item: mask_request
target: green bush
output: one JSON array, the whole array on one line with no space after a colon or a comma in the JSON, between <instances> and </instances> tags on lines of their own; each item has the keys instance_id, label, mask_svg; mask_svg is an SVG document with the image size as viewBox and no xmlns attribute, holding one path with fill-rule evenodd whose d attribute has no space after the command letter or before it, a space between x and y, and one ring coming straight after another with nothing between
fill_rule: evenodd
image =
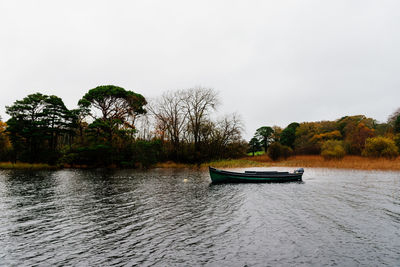
<instances>
[{"instance_id":1,"label":"green bush","mask_svg":"<svg viewBox=\"0 0 400 267\"><path fill-rule=\"evenodd\" d=\"M287 146L282 145L276 141L269 146L267 153L270 158L275 161L279 159L280 158L285 158L285 159L292 155L293 152L291 148Z\"/></svg>"},{"instance_id":2,"label":"green bush","mask_svg":"<svg viewBox=\"0 0 400 267\"><path fill-rule=\"evenodd\" d=\"M372 157L379 157L394 158L398 156L399 155L398 148L393 140L392 140L388 138L382 137L378 137L368 138L366 141L365 147L362 153L363 156Z\"/></svg>"},{"instance_id":3,"label":"green bush","mask_svg":"<svg viewBox=\"0 0 400 267\"><path fill-rule=\"evenodd\" d=\"M133 162L136 167L138 165L142 167L147 168L153 164L159 161L160 157L160 153L162 144L160 140L147 141L143 140L138 140L134 142L131 148L132 150L132 159L129 161L122 161L122 165L130 167L129 164L133 164Z\"/></svg>"},{"instance_id":4,"label":"green bush","mask_svg":"<svg viewBox=\"0 0 400 267\"><path fill-rule=\"evenodd\" d=\"M112 160L113 155L115 154L110 146L101 144L95 144L88 146L74 146L70 149L66 149L63 151L63 155L60 159L58 163L61 164L79 165L98 166L107 166L113 163Z\"/></svg>"},{"instance_id":5,"label":"green bush","mask_svg":"<svg viewBox=\"0 0 400 267\"><path fill-rule=\"evenodd\" d=\"M338 140L328 140L323 143L321 147L321 154L324 158L325 159L329 160L332 159L340 159L344 157L346 153L345 151L343 142Z\"/></svg>"}]
</instances>

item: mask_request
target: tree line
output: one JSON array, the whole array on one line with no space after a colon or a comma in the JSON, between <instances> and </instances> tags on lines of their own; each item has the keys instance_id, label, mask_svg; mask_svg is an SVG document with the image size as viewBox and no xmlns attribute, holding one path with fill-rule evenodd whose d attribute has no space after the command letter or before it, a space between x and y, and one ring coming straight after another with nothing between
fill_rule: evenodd
<instances>
[{"instance_id":1,"label":"tree line","mask_svg":"<svg viewBox=\"0 0 400 267\"><path fill-rule=\"evenodd\" d=\"M61 98L53 95L49 96L39 93L31 94L7 107L6 112L11 118L6 122L0 122L0 160L5 161L71 165L100 166L108 166L113 165L123 167L148 166L156 162L170 160L188 163L198 163L209 160L244 156L248 145L242 138L243 124L238 115L230 114L216 120L212 117L220 103L217 92L213 89L200 87L167 92L156 99L149 101L139 94L114 85L105 85L91 89L80 99L76 109L68 109Z\"/></svg>"},{"instance_id":2,"label":"tree line","mask_svg":"<svg viewBox=\"0 0 400 267\"><path fill-rule=\"evenodd\" d=\"M378 157L395 158L399 155L400 145L400 108L391 115L386 123L380 123L373 119L362 115L350 116L346 116L334 121L305 122L301 123L294 122L290 124L285 128L265 126L258 128L249 143L249 148L248 152L254 154L259 151L264 151L273 159L285 158L293 154L310 155L316 155L320 154L326 159L338 159L342 158L346 155L358 155L370 157Z\"/></svg>"},{"instance_id":3,"label":"tree line","mask_svg":"<svg viewBox=\"0 0 400 267\"><path fill-rule=\"evenodd\" d=\"M400 108L391 115L386 123L380 123L363 115L346 116L334 121L302 122L293 122L283 129L277 126L263 126L257 129L252 139L247 142L242 138L243 123L239 116L235 113L216 118L216 112L220 104L218 93L213 89L199 87L165 92L157 98L148 100L140 94L114 85L105 85L91 89L79 100L76 109L68 109L60 97L38 93L31 94L5 108L10 118L7 122L0 121L0 161L58 164L70 166L113 166L124 167L149 166L157 162L168 161L187 163L198 163L214 160L241 157L261 151L266 153L274 160L297 154L322 155L325 159L341 158L348 155L395 158L399 155L400 143Z\"/></svg>"}]
</instances>

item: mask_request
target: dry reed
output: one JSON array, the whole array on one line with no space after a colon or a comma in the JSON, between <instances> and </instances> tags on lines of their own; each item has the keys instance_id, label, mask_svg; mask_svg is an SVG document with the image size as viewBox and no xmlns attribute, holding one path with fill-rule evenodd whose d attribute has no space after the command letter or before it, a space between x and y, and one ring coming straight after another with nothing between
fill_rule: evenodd
<instances>
[{"instance_id":1,"label":"dry reed","mask_svg":"<svg viewBox=\"0 0 400 267\"><path fill-rule=\"evenodd\" d=\"M313 167L334 168L353 169L376 170L400 170L400 157L392 160L384 158L370 158L358 156L346 156L342 159L338 160L325 160L322 156L316 155L301 155L299 156L294 156L284 160L274 162L266 156L252 157L251 156L251 160L260 162L264 163L269 166L279 166L302 167Z\"/></svg>"},{"instance_id":2,"label":"dry reed","mask_svg":"<svg viewBox=\"0 0 400 267\"><path fill-rule=\"evenodd\" d=\"M261 162L253 161L246 158L242 159L238 159L224 160L215 161L201 164L201 167L204 168L210 166L218 168L232 168L251 167L261 167L265 165Z\"/></svg>"},{"instance_id":3,"label":"dry reed","mask_svg":"<svg viewBox=\"0 0 400 267\"><path fill-rule=\"evenodd\" d=\"M316 155L304 155L294 156L284 160L277 161L273 161L266 155L260 155L262 156L248 157L238 159L213 161L199 165L193 164L176 163L171 161L161 163L157 163L154 167L159 168L188 168L195 169L199 168L204 169L210 166L218 168L235 168L258 167L284 166L289 167L310 167L333 168L353 169L374 170L385 170L400 171L400 157L393 160L382 158L369 158L358 156L346 156L342 159L338 160L325 160L322 156ZM14 163L8 162L2 162L0 165L0 169L25 169L32 170L53 169L57 169L57 166L53 166L46 164ZM67 167L78 168L87 166L63 166Z\"/></svg>"},{"instance_id":4,"label":"dry reed","mask_svg":"<svg viewBox=\"0 0 400 267\"><path fill-rule=\"evenodd\" d=\"M18 169L37 170L51 169L55 169L58 167L45 164L37 163L31 164L33 163L24 163L16 162L18 163L4 162L0 162L0 169Z\"/></svg>"},{"instance_id":5,"label":"dry reed","mask_svg":"<svg viewBox=\"0 0 400 267\"><path fill-rule=\"evenodd\" d=\"M191 164L177 163L172 161L169 161L165 162L156 163L154 166L154 167L159 168L195 168L196 165Z\"/></svg>"},{"instance_id":6,"label":"dry reed","mask_svg":"<svg viewBox=\"0 0 400 267\"><path fill-rule=\"evenodd\" d=\"M346 156L342 159L338 160L325 160L322 156L316 155L306 155L294 156L284 160L276 161L272 161L266 154L261 156L249 157L238 159L215 161L201 164L200 166L196 165L173 163L175 162L159 163L155 167L168 168L199 168L204 169L210 166L218 168L235 168L258 167L284 166L287 167L308 167L331 168L353 169L374 170L387 170L400 171L400 157L393 160L382 158L369 158L358 156Z\"/></svg>"}]
</instances>

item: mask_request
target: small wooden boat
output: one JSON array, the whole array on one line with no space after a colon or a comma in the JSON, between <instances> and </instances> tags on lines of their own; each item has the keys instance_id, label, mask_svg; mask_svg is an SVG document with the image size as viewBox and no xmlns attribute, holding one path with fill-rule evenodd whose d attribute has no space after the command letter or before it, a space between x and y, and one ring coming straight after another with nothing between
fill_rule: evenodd
<instances>
[{"instance_id":1,"label":"small wooden boat","mask_svg":"<svg viewBox=\"0 0 400 267\"><path fill-rule=\"evenodd\" d=\"M236 182L238 183L253 182L251 183L258 182L272 182L270 183L301 181L303 173L304 173L304 169L302 168L296 170L292 173L287 172L269 171L245 171L244 173L224 171L209 167L210 176L213 183L232 183Z\"/></svg>"}]
</instances>

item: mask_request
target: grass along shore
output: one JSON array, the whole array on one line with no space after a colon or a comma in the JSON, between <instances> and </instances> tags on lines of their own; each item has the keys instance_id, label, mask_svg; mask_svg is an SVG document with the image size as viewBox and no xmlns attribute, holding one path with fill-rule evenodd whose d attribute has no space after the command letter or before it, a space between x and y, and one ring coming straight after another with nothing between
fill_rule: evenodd
<instances>
[{"instance_id":1,"label":"grass along shore","mask_svg":"<svg viewBox=\"0 0 400 267\"><path fill-rule=\"evenodd\" d=\"M219 160L201 164L200 166L196 164L187 164L171 162L164 162L155 164L153 167L158 168L182 168L205 169L210 166L218 168L240 168L263 167L272 167L276 166L283 167L301 167L305 168L309 167L332 168L350 169L371 170L383 170L400 171L400 157L393 160L382 158L369 158L358 156L346 156L342 159L338 160L324 160L322 156L316 155L304 155L289 157L287 160L273 161L266 155L262 155L258 156L249 156L238 159ZM81 166L54 166L46 164L42 164L0 162L0 169L14 169L37 170L53 170L63 168L88 168Z\"/></svg>"},{"instance_id":2,"label":"grass along shore","mask_svg":"<svg viewBox=\"0 0 400 267\"><path fill-rule=\"evenodd\" d=\"M371 170L383 170L400 171L400 157L393 160L382 158L369 158L358 156L346 156L342 159L338 160L324 160L323 156L315 155L304 155L289 157L287 160L273 161L266 155L259 156L251 156L238 159L214 161L201 164L200 168L206 168L210 166L218 168L239 168L262 167L272 167L276 166L281 167L301 167L305 168L309 167L328 168L350 169ZM171 162L156 164L155 167L166 168L182 168L180 167L192 168L199 167L196 165L182 164L178 164Z\"/></svg>"},{"instance_id":3,"label":"grass along shore","mask_svg":"<svg viewBox=\"0 0 400 267\"><path fill-rule=\"evenodd\" d=\"M310 167L333 168L350 169L373 170L389 170L400 171L400 157L392 160L384 158L370 158L358 156L346 156L342 159L338 160L325 160L322 156L316 155L302 155L298 156L294 156L282 161L273 162L266 156L255 157L254 161L263 162L272 166L279 166L302 167Z\"/></svg>"},{"instance_id":4,"label":"grass along shore","mask_svg":"<svg viewBox=\"0 0 400 267\"><path fill-rule=\"evenodd\" d=\"M7 162L0 162L0 169L14 169L33 170L49 170L58 169L59 167L46 164L38 163L23 163L19 162L15 163Z\"/></svg>"}]
</instances>

